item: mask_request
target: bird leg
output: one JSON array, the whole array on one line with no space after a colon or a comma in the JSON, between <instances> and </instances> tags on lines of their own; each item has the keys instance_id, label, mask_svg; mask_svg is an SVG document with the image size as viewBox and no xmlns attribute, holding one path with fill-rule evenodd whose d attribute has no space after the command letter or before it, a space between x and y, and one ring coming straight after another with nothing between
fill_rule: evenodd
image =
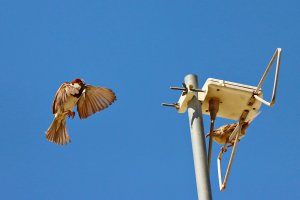
<instances>
[{"instance_id":1,"label":"bird leg","mask_svg":"<svg viewBox=\"0 0 300 200\"><path fill-rule=\"evenodd\" d=\"M75 114L76 113L71 111L71 110L68 110L67 112L67 116L70 118L71 116L73 120L74 118Z\"/></svg>"},{"instance_id":2,"label":"bird leg","mask_svg":"<svg viewBox=\"0 0 300 200\"><path fill-rule=\"evenodd\" d=\"M225 144L222 148L221 146L221 152L223 153L227 152L227 147L225 147Z\"/></svg>"}]
</instances>

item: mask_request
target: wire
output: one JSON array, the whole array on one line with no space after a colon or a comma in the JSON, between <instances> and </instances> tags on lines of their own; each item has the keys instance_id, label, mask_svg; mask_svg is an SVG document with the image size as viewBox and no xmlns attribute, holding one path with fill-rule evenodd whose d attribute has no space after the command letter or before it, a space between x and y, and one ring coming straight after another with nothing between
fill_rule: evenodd
<instances>
[{"instance_id":1,"label":"wire","mask_svg":"<svg viewBox=\"0 0 300 200\"><path fill-rule=\"evenodd\" d=\"M211 158L212 150L212 146L213 136L214 124L218 110L219 110L219 102L220 102L218 98L214 97L209 100L209 105L210 119L211 117L210 124L210 131L209 136L210 136L209 140L208 153L208 168L210 174Z\"/></svg>"}]
</instances>

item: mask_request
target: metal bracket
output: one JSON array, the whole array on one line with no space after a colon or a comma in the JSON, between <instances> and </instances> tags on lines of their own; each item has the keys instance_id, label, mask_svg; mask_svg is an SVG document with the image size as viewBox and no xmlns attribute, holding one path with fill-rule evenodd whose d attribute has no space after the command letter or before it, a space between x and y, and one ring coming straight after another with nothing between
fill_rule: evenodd
<instances>
[{"instance_id":1,"label":"metal bracket","mask_svg":"<svg viewBox=\"0 0 300 200\"><path fill-rule=\"evenodd\" d=\"M281 49L282 48L277 48L266 69L258 85L256 90L254 92L253 97L263 103L268 106L273 106L275 102L277 88L279 71L280 67ZM274 79L272 96L270 102L267 101L257 95L262 86L262 85L266 78L276 58L277 58L275 73L275 77ZM248 103L251 105L251 102Z\"/></svg>"},{"instance_id":2,"label":"metal bracket","mask_svg":"<svg viewBox=\"0 0 300 200\"><path fill-rule=\"evenodd\" d=\"M178 112L178 113L182 113L186 112L188 105L189 101L193 98L194 94L195 96L194 92L205 92L202 90L197 88L193 88L193 86L191 85L188 86L184 83L182 83L182 87L170 87L170 89L174 90L178 90L183 91L177 103L170 104L164 103L161 104L164 106L175 107Z\"/></svg>"}]
</instances>

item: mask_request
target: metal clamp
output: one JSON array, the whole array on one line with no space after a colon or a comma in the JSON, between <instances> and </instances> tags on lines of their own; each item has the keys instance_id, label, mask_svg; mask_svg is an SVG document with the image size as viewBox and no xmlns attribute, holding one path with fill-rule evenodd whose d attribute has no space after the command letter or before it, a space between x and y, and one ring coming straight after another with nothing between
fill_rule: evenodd
<instances>
[{"instance_id":1,"label":"metal clamp","mask_svg":"<svg viewBox=\"0 0 300 200\"><path fill-rule=\"evenodd\" d=\"M195 95L194 92L205 92L202 90L197 88L193 88L193 86L191 85L188 86L184 83L182 83L182 87L170 87L170 89L174 90L178 90L183 91L177 103L168 104L166 103L162 103L163 106L175 107L178 112L178 113L182 113L186 112L188 105L188 103L194 96Z\"/></svg>"}]
</instances>

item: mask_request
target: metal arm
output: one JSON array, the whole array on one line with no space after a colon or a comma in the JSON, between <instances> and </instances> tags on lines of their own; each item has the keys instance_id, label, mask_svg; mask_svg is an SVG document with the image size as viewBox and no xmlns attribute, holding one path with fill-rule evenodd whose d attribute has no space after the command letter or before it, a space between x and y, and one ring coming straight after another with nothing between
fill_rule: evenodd
<instances>
[{"instance_id":1,"label":"metal arm","mask_svg":"<svg viewBox=\"0 0 300 200\"><path fill-rule=\"evenodd\" d=\"M255 92L254 91L254 96L255 98L263 103L268 106L273 106L275 102L276 94L278 79L280 64L281 52L281 48L277 48L266 69L259 83ZM274 62L277 57L277 59L276 68L274 81L273 90L272 96L270 102L267 101L257 95L259 90L261 89L263 82L264 82L267 75Z\"/></svg>"},{"instance_id":2,"label":"metal arm","mask_svg":"<svg viewBox=\"0 0 300 200\"><path fill-rule=\"evenodd\" d=\"M241 115L240 119L236 127L231 134L229 138L227 143L222 147L220 152L218 156L217 162L218 166L218 171L219 187L221 191L224 191L226 187L232 164L235 154L238 142L239 142L239 137L241 133L242 126L249 112L248 110L244 110L244 111ZM229 144L229 142L233 141L234 138L234 143L232 151L227 168L224 179L224 181L222 181L222 168L221 163L222 157L224 153L227 149Z\"/></svg>"},{"instance_id":3,"label":"metal arm","mask_svg":"<svg viewBox=\"0 0 300 200\"><path fill-rule=\"evenodd\" d=\"M228 144L227 142L222 148L218 156L217 162L218 166L218 171L219 187L221 191L223 191L225 190L228 179L232 164L234 156L235 156L236 148L237 148L238 140L241 130L241 126L240 122L239 122L232 134L233 137L235 134L235 139L233 149L230 158L225 175L224 181L222 181L222 171L221 160L223 155L227 148Z\"/></svg>"}]
</instances>

